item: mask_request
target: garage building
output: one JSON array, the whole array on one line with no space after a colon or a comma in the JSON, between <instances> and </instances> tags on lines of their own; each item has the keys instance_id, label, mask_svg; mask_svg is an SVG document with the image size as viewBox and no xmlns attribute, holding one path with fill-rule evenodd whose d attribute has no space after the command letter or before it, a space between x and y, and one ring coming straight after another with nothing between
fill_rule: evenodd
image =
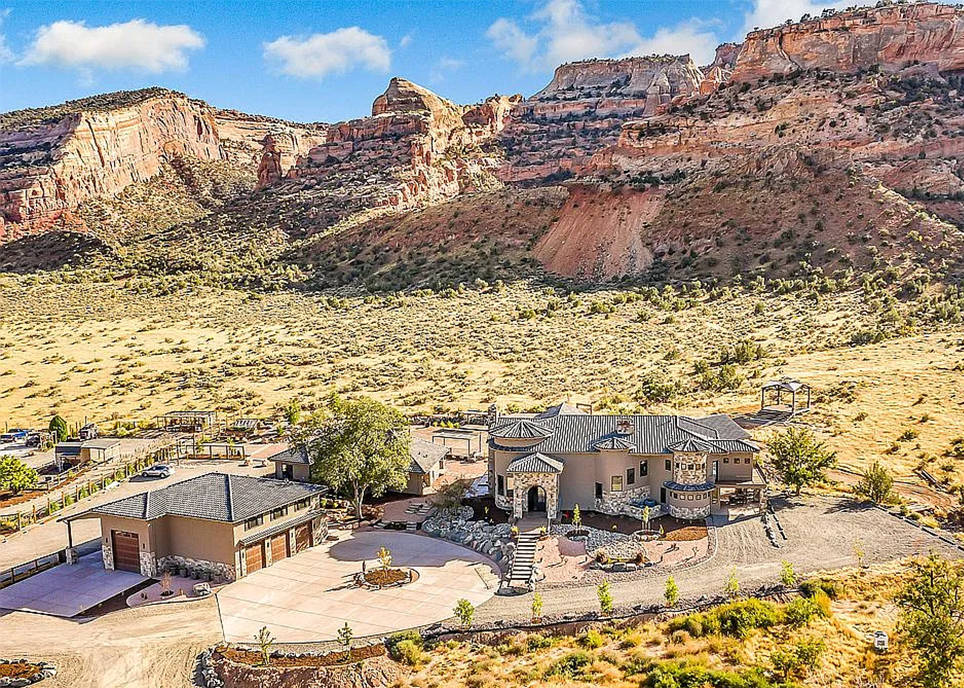
<instances>
[{"instance_id":1,"label":"garage building","mask_svg":"<svg viewBox=\"0 0 964 688\"><path fill-rule=\"evenodd\" d=\"M224 580L234 580L321 542L327 535L327 518L319 505L325 489L316 485L214 472L169 485L163 488L107 503L63 519L69 523L80 518L99 518L101 522L103 563L106 569L133 571L149 577L157 577L165 568L185 566L208 571Z\"/></svg>"}]
</instances>

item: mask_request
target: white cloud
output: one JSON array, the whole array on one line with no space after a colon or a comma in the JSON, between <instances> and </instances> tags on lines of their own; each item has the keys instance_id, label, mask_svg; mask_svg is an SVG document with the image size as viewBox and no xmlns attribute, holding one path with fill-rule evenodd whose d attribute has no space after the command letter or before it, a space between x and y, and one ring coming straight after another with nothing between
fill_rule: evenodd
<instances>
[{"instance_id":1,"label":"white cloud","mask_svg":"<svg viewBox=\"0 0 964 688\"><path fill-rule=\"evenodd\" d=\"M464 60L456 59L443 56L433 66L430 73L430 80L435 83L443 82L447 74L457 71L464 67L466 63Z\"/></svg>"},{"instance_id":2,"label":"white cloud","mask_svg":"<svg viewBox=\"0 0 964 688\"><path fill-rule=\"evenodd\" d=\"M331 73L343 73L351 69L360 67L379 72L386 72L391 67L391 51L386 40L380 36L374 35L358 27L348 27L324 34L314 34L305 38L285 36L264 44L264 58L282 73L301 78L323 78Z\"/></svg>"},{"instance_id":3,"label":"white cloud","mask_svg":"<svg viewBox=\"0 0 964 688\"><path fill-rule=\"evenodd\" d=\"M489 28L486 35L505 58L513 61L527 71L539 71L552 68L564 62L596 57L600 58L658 53L682 54L689 53L698 63L712 60L718 40L705 23L692 19L673 27L659 27L652 36L643 37L634 23L627 21L603 22L586 12L580 0L549 0L527 18L534 30L529 33L514 20L503 18L496 20Z\"/></svg>"},{"instance_id":4,"label":"white cloud","mask_svg":"<svg viewBox=\"0 0 964 688\"><path fill-rule=\"evenodd\" d=\"M716 34L708 28L704 22L693 19L673 27L660 27L652 37L642 39L629 54L638 55L661 54L689 54L698 65L709 65L715 57L715 51L720 42Z\"/></svg>"},{"instance_id":5,"label":"white cloud","mask_svg":"<svg viewBox=\"0 0 964 688\"><path fill-rule=\"evenodd\" d=\"M400 39L399 44L399 48L406 48L413 42L413 37L411 33L405 35Z\"/></svg>"},{"instance_id":6,"label":"white cloud","mask_svg":"<svg viewBox=\"0 0 964 688\"><path fill-rule=\"evenodd\" d=\"M789 19L795 22L800 20L803 15L808 14L815 16L819 16L824 8L834 8L838 9L854 4L851 0L754 0L753 9L745 15L744 34L756 28L764 29L776 26Z\"/></svg>"},{"instance_id":7,"label":"white cloud","mask_svg":"<svg viewBox=\"0 0 964 688\"><path fill-rule=\"evenodd\" d=\"M0 10L0 64L1 64L13 61L14 55L12 51L6 43L5 35L2 31L2 26L4 18L9 15L10 9L6 9L4 10Z\"/></svg>"},{"instance_id":8,"label":"white cloud","mask_svg":"<svg viewBox=\"0 0 964 688\"><path fill-rule=\"evenodd\" d=\"M205 44L204 37L185 24L161 26L139 19L97 27L87 27L84 22L58 21L40 28L19 65L49 65L86 71L93 68L116 69L130 68L153 73L186 69L188 65L188 51L202 48Z\"/></svg>"}]
</instances>

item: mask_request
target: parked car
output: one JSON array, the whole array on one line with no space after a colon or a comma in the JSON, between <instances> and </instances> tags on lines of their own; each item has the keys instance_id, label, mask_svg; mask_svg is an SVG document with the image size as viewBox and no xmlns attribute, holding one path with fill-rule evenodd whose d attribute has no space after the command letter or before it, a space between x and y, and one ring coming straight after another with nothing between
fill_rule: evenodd
<instances>
[{"instance_id":1,"label":"parked car","mask_svg":"<svg viewBox=\"0 0 964 688\"><path fill-rule=\"evenodd\" d=\"M25 443L26 447L38 447L41 445L43 438L43 434L39 432L31 432L26 436Z\"/></svg>"},{"instance_id":2,"label":"parked car","mask_svg":"<svg viewBox=\"0 0 964 688\"><path fill-rule=\"evenodd\" d=\"M141 476L144 477L148 477L167 478L172 476L174 472L174 467L164 464L155 464L142 471Z\"/></svg>"},{"instance_id":3,"label":"parked car","mask_svg":"<svg viewBox=\"0 0 964 688\"><path fill-rule=\"evenodd\" d=\"M8 444L11 443L19 443L24 442L28 434L28 430L24 429L9 429L6 433L0 434L0 443Z\"/></svg>"}]
</instances>

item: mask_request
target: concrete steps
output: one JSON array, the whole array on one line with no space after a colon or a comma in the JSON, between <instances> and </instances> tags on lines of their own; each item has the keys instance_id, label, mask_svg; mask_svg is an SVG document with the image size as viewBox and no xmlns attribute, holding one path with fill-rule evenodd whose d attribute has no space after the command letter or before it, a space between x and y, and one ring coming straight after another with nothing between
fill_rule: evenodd
<instances>
[{"instance_id":1,"label":"concrete steps","mask_svg":"<svg viewBox=\"0 0 964 688\"><path fill-rule=\"evenodd\" d=\"M506 582L507 587L527 588L532 574L539 538L539 533L521 533L516 542L516 549L512 567Z\"/></svg>"}]
</instances>

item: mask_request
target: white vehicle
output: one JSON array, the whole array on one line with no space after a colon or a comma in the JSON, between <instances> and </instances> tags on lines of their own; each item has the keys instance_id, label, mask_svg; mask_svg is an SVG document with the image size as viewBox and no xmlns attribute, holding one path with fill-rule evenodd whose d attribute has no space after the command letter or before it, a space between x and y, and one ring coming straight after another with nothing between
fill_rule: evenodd
<instances>
[{"instance_id":1,"label":"white vehicle","mask_svg":"<svg viewBox=\"0 0 964 688\"><path fill-rule=\"evenodd\" d=\"M148 477L167 478L172 476L174 472L174 467L164 464L155 464L142 471L141 476L144 477Z\"/></svg>"}]
</instances>

